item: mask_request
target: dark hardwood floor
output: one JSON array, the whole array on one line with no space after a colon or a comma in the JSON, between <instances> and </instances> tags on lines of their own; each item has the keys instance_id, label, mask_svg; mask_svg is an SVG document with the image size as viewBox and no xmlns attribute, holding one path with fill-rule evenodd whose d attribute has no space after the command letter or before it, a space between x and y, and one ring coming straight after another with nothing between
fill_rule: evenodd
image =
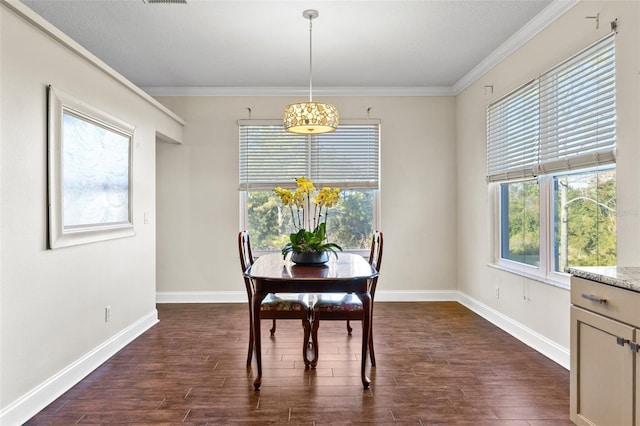
<instances>
[{"instance_id":1,"label":"dark hardwood floor","mask_svg":"<svg viewBox=\"0 0 640 426\"><path fill-rule=\"evenodd\" d=\"M516 426L569 425L569 372L457 303L452 302L388 303L376 302L374 312L374 336L377 366L371 369L372 388L363 391L359 375L361 331L356 322L352 337L347 336L344 322L323 322L319 328L320 357L316 370L305 370L301 352L302 327L298 320L279 321L275 338L268 337L269 321L263 321L263 377L261 391L253 391L254 371L245 368L248 334L247 304L162 304L158 306L160 322L31 419L28 425L121 424L264 425L268 424L319 425L375 424L380 425L491 425Z\"/></svg>"}]
</instances>

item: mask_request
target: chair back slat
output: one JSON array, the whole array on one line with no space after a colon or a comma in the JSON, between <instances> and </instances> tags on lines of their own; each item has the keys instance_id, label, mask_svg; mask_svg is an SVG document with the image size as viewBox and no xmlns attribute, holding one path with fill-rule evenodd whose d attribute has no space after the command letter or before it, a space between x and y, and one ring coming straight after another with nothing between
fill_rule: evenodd
<instances>
[{"instance_id":1,"label":"chair back slat","mask_svg":"<svg viewBox=\"0 0 640 426\"><path fill-rule=\"evenodd\" d=\"M375 231L372 238L372 242L370 252L369 261L370 265L374 267L378 272L381 265L382 260L383 246L383 233L380 231Z\"/></svg>"},{"instance_id":2,"label":"chair back slat","mask_svg":"<svg viewBox=\"0 0 640 426\"><path fill-rule=\"evenodd\" d=\"M373 235L369 259L369 262L372 267L374 267L379 274L382 261L383 247L383 233L380 231L375 231ZM378 277L374 277L371 281L369 285L369 291L373 300L377 284Z\"/></svg>"},{"instance_id":3,"label":"chair back slat","mask_svg":"<svg viewBox=\"0 0 640 426\"><path fill-rule=\"evenodd\" d=\"M247 230L239 232L238 240L239 254L242 271L244 273L254 262L251 246L250 239L248 231Z\"/></svg>"},{"instance_id":4,"label":"chair back slat","mask_svg":"<svg viewBox=\"0 0 640 426\"><path fill-rule=\"evenodd\" d=\"M238 244L240 264L242 269L242 274L254 263L254 259L252 253L250 239L248 231L244 230L239 232L238 239ZM243 275L244 280L247 293L250 302L253 292L253 287L250 279Z\"/></svg>"}]
</instances>

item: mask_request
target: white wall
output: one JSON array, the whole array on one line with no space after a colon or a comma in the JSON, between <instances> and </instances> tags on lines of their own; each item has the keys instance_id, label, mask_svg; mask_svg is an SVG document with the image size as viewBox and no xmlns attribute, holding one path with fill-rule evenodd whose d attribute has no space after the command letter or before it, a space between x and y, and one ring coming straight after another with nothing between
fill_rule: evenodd
<instances>
[{"instance_id":1,"label":"white wall","mask_svg":"<svg viewBox=\"0 0 640 426\"><path fill-rule=\"evenodd\" d=\"M14 8L25 13L27 18L39 21L38 17L18 3L10 4L3 1L0 5L1 121L0 148L0 423L10 425L24 421L107 357L157 320L155 305L156 276L155 261L155 152L157 131L173 139L181 139L182 125L169 112L154 105L154 99L140 96L119 78L110 77L106 72L91 63L91 57L81 57L71 49L83 50L72 42L66 46L19 15ZM47 220L47 166L46 88L49 84L78 98L135 126L133 153L133 217L136 235L132 237L53 250L46 250ZM112 321L105 323L104 310L108 304L112 309ZM145 211L151 220L151 224L142 224Z\"/></svg>"},{"instance_id":2,"label":"white wall","mask_svg":"<svg viewBox=\"0 0 640 426\"><path fill-rule=\"evenodd\" d=\"M157 273L158 290L162 300L246 300L237 254L237 234L240 224L238 185L238 133L237 120L249 118L247 107L251 108L253 119L280 118L284 107L297 99L282 97L162 97L157 98L186 121L184 144L159 146L157 153L158 222ZM335 104L344 120L367 118L367 108L371 107L371 117L381 119L381 219L381 229L385 234L385 250L383 272L378 284L378 296L383 299L385 292L403 290L416 292L432 290L453 291L456 285L456 187L454 97L336 97L320 99Z\"/></svg>"},{"instance_id":3,"label":"white wall","mask_svg":"<svg viewBox=\"0 0 640 426\"><path fill-rule=\"evenodd\" d=\"M486 140L485 113L487 105L604 36L609 30L611 21L618 19L619 33L616 39L617 141L618 265L628 266L640 264L640 106L640 10L638 1L583 1L577 5L458 96L456 108L457 121L458 209L458 289L478 302L535 333L568 350L569 346L569 291L520 277L488 266L491 259L491 205L485 181L486 169ZM584 17L600 14L600 28L596 30L594 21ZM484 85L494 86L493 95L484 95ZM495 286L500 287L500 299L495 296Z\"/></svg>"}]
</instances>

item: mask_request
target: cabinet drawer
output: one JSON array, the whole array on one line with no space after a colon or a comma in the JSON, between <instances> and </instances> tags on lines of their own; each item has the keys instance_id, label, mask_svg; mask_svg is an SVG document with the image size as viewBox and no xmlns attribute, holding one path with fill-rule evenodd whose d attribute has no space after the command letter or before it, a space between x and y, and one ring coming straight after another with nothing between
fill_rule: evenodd
<instances>
[{"instance_id":1,"label":"cabinet drawer","mask_svg":"<svg viewBox=\"0 0 640 426\"><path fill-rule=\"evenodd\" d=\"M575 276L571 278L571 303L575 305L596 313L636 326L640 325L640 293L580 278Z\"/></svg>"}]
</instances>

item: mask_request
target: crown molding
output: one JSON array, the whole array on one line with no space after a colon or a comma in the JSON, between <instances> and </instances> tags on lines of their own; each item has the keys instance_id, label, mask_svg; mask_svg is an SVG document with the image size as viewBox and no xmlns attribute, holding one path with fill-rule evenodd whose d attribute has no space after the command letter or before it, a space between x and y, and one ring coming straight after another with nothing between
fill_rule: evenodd
<instances>
[{"instance_id":1,"label":"crown molding","mask_svg":"<svg viewBox=\"0 0 640 426\"><path fill-rule=\"evenodd\" d=\"M561 16L581 1L579 0L554 0L551 4L544 9L532 20L525 25L462 78L452 86L455 97L480 78L498 64L509 56Z\"/></svg>"},{"instance_id":2,"label":"crown molding","mask_svg":"<svg viewBox=\"0 0 640 426\"><path fill-rule=\"evenodd\" d=\"M152 96L269 96L279 96L283 97L298 96L308 96L308 88L304 87L141 87L145 92ZM429 87L322 87L312 89L314 96L417 96L421 97L428 96L455 96L452 86L431 86Z\"/></svg>"}]
</instances>

